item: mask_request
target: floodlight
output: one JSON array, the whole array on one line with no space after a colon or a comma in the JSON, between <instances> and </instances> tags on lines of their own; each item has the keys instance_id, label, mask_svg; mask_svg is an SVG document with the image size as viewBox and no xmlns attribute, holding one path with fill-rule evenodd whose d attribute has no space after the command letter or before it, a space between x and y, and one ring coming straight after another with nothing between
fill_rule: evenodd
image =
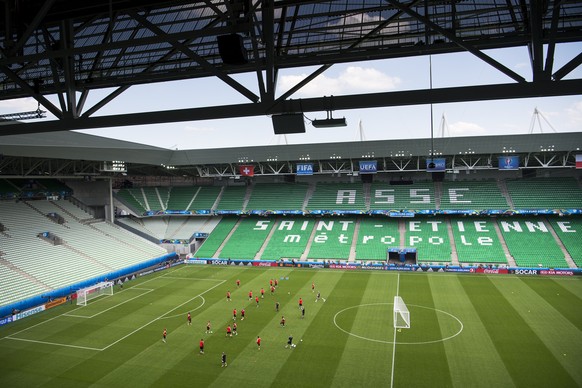
<instances>
[{"instance_id":1,"label":"floodlight","mask_svg":"<svg viewBox=\"0 0 582 388\"><path fill-rule=\"evenodd\" d=\"M312 125L317 128L339 127L347 126L347 123L345 118L328 118L326 119L317 119L312 121Z\"/></svg>"}]
</instances>

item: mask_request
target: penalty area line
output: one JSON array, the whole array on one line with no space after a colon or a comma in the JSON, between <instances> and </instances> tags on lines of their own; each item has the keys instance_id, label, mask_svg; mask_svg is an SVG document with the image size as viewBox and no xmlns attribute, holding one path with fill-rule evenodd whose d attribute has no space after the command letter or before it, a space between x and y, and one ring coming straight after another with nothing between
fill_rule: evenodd
<instances>
[{"instance_id":1,"label":"penalty area line","mask_svg":"<svg viewBox=\"0 0 582 388\"><path fill-rule=\"evenodd\" d=\"M84 346L68 344L59 343L44 341L28 339L27 339L8 336L3 338L7 339L33 343L43 344L60 346L80 349L96 351L100 351L103 349L97 348Z\"/></svg>"}]
</instances>

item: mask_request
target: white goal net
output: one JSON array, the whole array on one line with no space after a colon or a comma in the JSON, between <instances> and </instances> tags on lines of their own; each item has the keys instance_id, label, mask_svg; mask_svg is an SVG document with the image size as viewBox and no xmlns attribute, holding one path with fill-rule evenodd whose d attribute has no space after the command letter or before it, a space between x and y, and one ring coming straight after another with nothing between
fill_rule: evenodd
<instances>
[{"instance_id":1,"label":"white goal net","mask_svg":"<svg viewBox=\"0 0 582 388\"><path fill-rule=\"evenodd\" d=\"M114 283L110 281L105 282L101 282L91 286L81 289L77 290L77 305L86 306L89 301L103 295L113 295L113 287Z\"/></svg>"},{"instance_id":2,"label":"white goal net","mask_svg":"<svg viewBox=\"0 0 582 388\"><path fill-rule=\"evenodd\" d=\"M394 323L394 327L397 329L406 328L410 328L410 314L408 309L402 298L399 296L394 296L394 308L393 313L394 317L393 319Z\"/></svg>"}]
</instances>

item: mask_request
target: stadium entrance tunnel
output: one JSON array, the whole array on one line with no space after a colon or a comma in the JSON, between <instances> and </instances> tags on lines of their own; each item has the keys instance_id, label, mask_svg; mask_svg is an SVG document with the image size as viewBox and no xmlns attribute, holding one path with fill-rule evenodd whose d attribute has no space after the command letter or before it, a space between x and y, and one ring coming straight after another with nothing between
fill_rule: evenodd
<instances>
[{"instance_id":1,"label":"stadium entrance tunnel","mask_svg":"<svg viewBox=\"0 0 582 388\"><path fill-rule=\"evenodd\" d=\"M334 324L338 329L351 336L364 340L388 344L409 345L419 345L435 343L453 339L463 331L463 324L460 319L448 312L430 307L407 304L410 315L411 327L407 329L398 329L394 342L394 329L392 321L393 313L393 303L371 303L348 307L337 312L334 316Z\"/></svg>"}]
</instances>

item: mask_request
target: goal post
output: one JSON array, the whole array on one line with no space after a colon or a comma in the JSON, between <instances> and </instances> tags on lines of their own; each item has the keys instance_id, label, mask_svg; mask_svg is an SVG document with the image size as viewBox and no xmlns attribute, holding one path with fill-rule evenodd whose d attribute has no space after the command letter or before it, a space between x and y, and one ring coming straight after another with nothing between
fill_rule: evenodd
<instances>
[{"instance_id":1,"label":"goal post","mask_svg":"<svg viewBox=\"0 0 582 388\"><path fill-rule=\"evenodd\" d=\"M410 328L410 314L408 309L402 298L399 296L395 296L394 299L393 320L394 324L394 328L398 329L405 328Z\"/></svg>"},{"instance_id":2,"label":"goal post","mask_svg":"<svg viewBox=\"0 0 582 388\"><path fill-rule=\"evenodd\" d=\"M77 305L82 306L86 306L89 301L103 295L113 295L113 287L114 283L111 281L107 281L105 282L101 282L91 286L77 290Z\"/></svg>"}]
</instances>

